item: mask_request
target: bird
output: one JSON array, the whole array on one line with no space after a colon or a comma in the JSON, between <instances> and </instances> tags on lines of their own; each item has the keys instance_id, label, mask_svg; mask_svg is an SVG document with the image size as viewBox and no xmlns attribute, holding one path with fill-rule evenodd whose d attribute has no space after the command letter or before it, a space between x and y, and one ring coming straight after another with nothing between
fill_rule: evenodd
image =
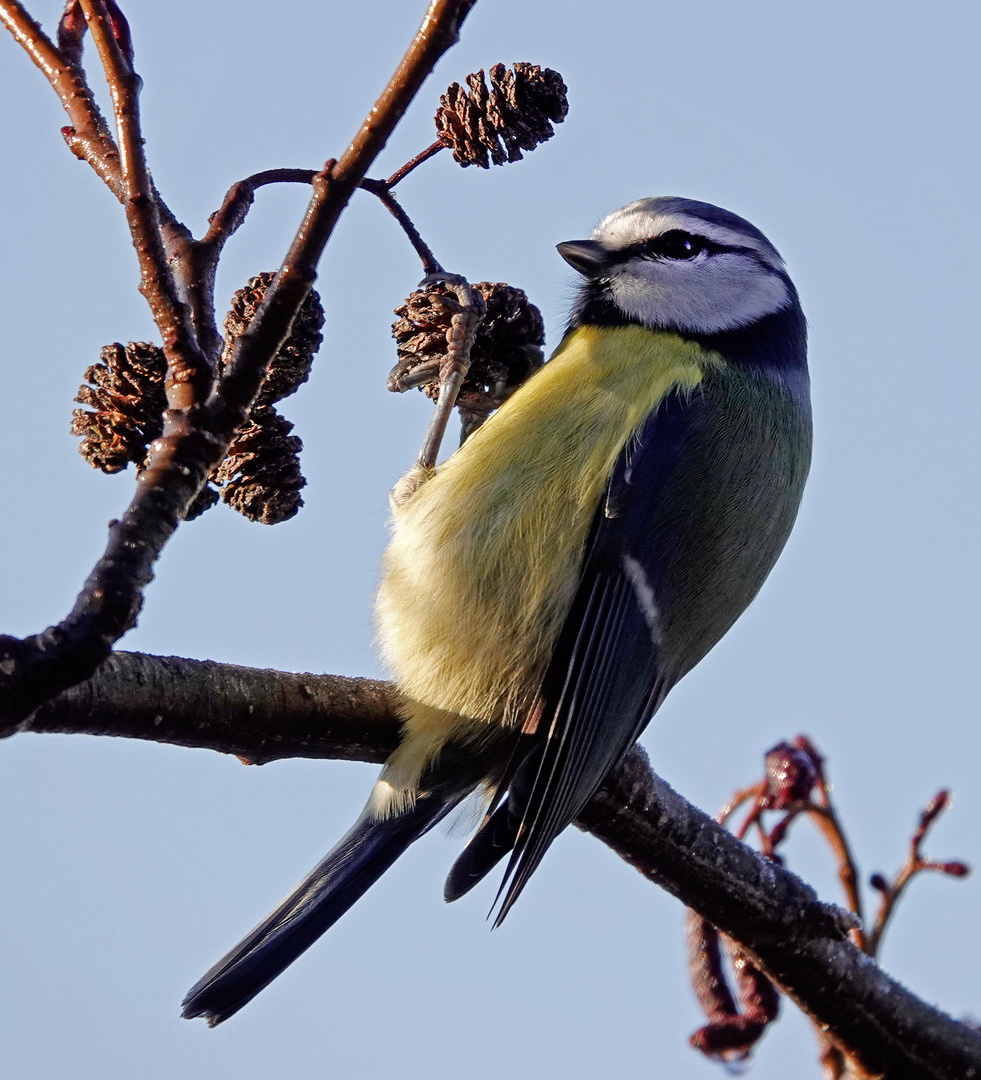
<instances>
[{"instance_id":1,"label":"bird","mask_svg":"<svg viewBox=\"0 0 981 1080\"><path fill-rule=\"evenodd\" d=\"M472 794L483 800L484 818L449 872L443 895L451 901L467 892L507 856L493 925L500 925L551 845L628 751L671 690L716 644L755 597L790 536L810 464L812 432L805 317L784 261L764 234L742 217L704 201L662 195L633 202L605 217L586 240L560 243L557 252L580 276L566 332L551 358L395 510L376 603L379 640L402 701L402 735L353 827L290 895L190 990L182 1014L218 1024L239 1010L328 929L407 848Z\"/></svg>"}]
</instances>

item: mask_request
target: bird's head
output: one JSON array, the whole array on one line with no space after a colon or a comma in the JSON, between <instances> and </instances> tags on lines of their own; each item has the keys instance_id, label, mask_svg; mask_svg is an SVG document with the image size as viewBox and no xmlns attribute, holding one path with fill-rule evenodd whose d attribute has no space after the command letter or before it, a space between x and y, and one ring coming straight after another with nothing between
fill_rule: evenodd
<instances>
[{"instance_id":1,"label":"bird's head","mask_svg":"<svg viewBox=\"0 0 981 1080\"><path fill-rule=\"evenodd\" d=\"M633 202L609 215L597 226L589 240L560 243L557 251L584 277L572 321L607 323L635 322L649 327L707 335L743 328L797 303L797 296L778 251L757 228L741 217L710 204L678 197L654 197Z\"/></svg>"}]
</instances>

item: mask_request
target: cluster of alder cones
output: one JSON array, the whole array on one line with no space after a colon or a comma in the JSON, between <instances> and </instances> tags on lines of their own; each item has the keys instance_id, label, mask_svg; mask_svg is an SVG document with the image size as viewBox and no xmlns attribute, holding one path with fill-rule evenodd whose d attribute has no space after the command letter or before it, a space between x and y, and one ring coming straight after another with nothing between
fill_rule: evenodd
<instances>
[{"instance_id":1,"label":"cluster of alder cones","mask_svg":"<svg viewBox=\"0 0 981 1080\"><path fill-rule=\"evenodd\" d=\"M309 376L314 354L322 341L323 309L317 293L312 290L294 321L291 334L271 362L247 423L236 434L223 461L217 466L186 516L190 521L221 500L251 520L271 525L292 518L303 504L300 492L306 483L298 464L302 441L291 433L293 426L273 405L296 391ZM164 387L166 360L161 349L151 343L129 343L124 346L117 343L102 348L99 363L88 368L75 401L89 408L74 410L71 433L82 438L79 451L96 469L115 474L132 462L140 469L145 461L148 445L162 433L162 414L166 406ZM268 272L254 277L236 293L224 322L226 338L224 357L254 316L274 275Z\"/></svg>"},{"instance_id":2,"label":"cluster of alder cones","mask_svg":"<svg viewBox=\"0 0 981 1080\"><path fill-rule=\"evenodd\" d=\"M271 362L249 418L187 513L189 521L221 500L251 520L271 525L292 518L304 503L299 491L306 485L297 459L303 444L273 405L294 392L308 378L313 357L322 340L323 310L318 294L312 291L295 319L290 337ZM435 120L439 142L451 149L457 163L482 167L516 161L554 134L553 124L563 122L568 110L566 87L558 72L520 61L509 68L499 63L489 69L489 85L482 70L466 76L467 89L454 82L442 96ZM142 469L150 443L162 433L166 360L160 347L147 342L104 346L99 363L89 367L75 400L84 407L74 410L71 432L82 439L78 450L93 467L112 474L132 463ZM541 315L523 291L502 283L482 282L475 286L487 305L471 354L471 366L458 398L465 438L543 363L544 328ZM445 354L453 307L449 288L434 282L412 293L396 311L394 329L399 361L388 377L388 387L396 392L418 386L434 400L438 397L440 367ZM265 272L251 279L234 297L224 324L226 343L223 358L255 314L274 275Z\"/></svg>"}]
</instances>

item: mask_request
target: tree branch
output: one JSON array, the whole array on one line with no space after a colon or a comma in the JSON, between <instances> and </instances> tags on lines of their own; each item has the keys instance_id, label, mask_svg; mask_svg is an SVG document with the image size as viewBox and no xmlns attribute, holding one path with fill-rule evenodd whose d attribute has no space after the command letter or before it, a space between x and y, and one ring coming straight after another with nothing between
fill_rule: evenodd
<instances>
[{"instance_id":1,"label":"tree branch","mask_svg":"<svg viewBox=\"0 0 981 1080\"><path fill-rule=\"evenodd\" d=\"M118 199L123 199L123 182L118 150L90 89L83 71L78 62L80 47L69 57L58 49L17 0L0 0L0 19L55 90L72 124L61 131L69 147L76 157L89 163Z\"/></svg>"},{"instance_id":2,"label":"tree branch","mask_svg":"<svg viewBox=\"0 0 981 1080\"><path fill-rule=\"evenodd\" d=\"M651 772L644 752L635 747L579 817L578 826L598 838L650 880L662 886L742 946L757 965L871 1072L895 1080L958 1080L981 1073L981 1033L925 1003L889 977L847 939L853 920L845 910L823 903L801 879L740 843L730 832L684 800ZM395 692L384 682L324 675L290 674L216 663L120 652L113 655L92 678L39 707L27 720L24 731L114 735L233 753L257 763L290 756L382 762L399 741Z\"/></svg>"},{"instance_id":3,"label":"tree branch","mask_svg":"<svg viewBox=\"0 0 981 1080\"><path fill-rule=\"evenodd\" d=\"M89 676L108 655L121 636L135 625L158 556L246 417L272 357L288 336L293 320L316 278L316 267L339 216L435 63L457 40L460 27L476 0L433 0L422 25L390 81L340 160L328 162L312 179L313 197L285 260L247 331L236 341L221 378L203 404L199 398L210 370L190 326L166 262L162 258L157 213L160 203L152 189L144 161L136 105L138 79L119 42L130 52L125 22L113 1L111 14L105 0L81 0L102 58L113 97L123 154L122 191L144 277L145 292L160 326L168 359L168 409L162 438L154 442L136 493L123 519L110 527L109 543L66 618L58 625L24 639L0 635L0 734L9 733L40 703ZM55 68L68 63L15 0L0 0L0 16L61 93L66 91ZM178 246L187 231L170 219Z\"/></svg>"}]
</instances>

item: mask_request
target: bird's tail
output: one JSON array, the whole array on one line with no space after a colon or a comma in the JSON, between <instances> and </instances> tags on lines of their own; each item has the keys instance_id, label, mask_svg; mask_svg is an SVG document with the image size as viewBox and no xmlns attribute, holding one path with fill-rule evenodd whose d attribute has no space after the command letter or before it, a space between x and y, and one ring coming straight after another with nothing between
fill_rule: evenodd
<instances>
[{"instance_id":1,"label":"bird's tail","mask_svg":"<svg viewBox=\"0 0 981 1080\"><path fill-rule=\"evenodd\" d=\"M193 986L182 1003L184 1018L204 1017L212 1027L230 1017L255 996L339 919L412 843L439 821L460 800L430 794L419 797L413 806L400 814L378 821L365 814L289 896Z\"/></svg>"}]
</instances>

